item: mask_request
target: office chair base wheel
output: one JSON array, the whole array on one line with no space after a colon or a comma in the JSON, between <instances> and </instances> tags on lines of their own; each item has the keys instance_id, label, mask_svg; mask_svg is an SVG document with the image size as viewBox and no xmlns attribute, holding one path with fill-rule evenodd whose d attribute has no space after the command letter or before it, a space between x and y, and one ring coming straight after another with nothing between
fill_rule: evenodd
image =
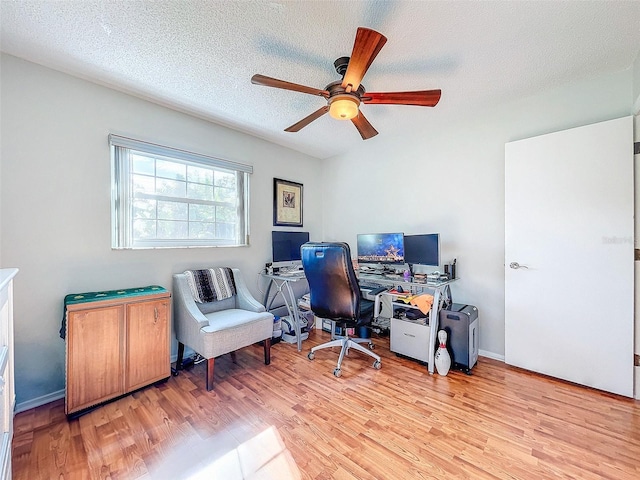
<instances>
[{"instance_id":1,"label":"office chair base wheel","mask_svg":"<svg viewBox=\"0 0 640 480\"><path fill-rule=\"evenodd\" d=\"M309 352L307 356L309 360L313 360L315 357L315 356L314 352Z\"/></svg>"},{"instance_id":2,"label":"office chair base wheel","mask_svg":"<svg viewBox=\"0 0 640 480\"><path fill-rule=\"evenodd\" d=\"M376 360L373 364L373 367L378 370L381 369L381 362Z\"/></svg>"},{"instance_id":3,"label":"office chair base wheel","mask_svg":"<svg viewBox=\"0 0 640 480\"><path fill-rule=\"evenodd\" d=\"M368 346L368 347L370 350L374 350L375 346L373 343L369 343Z\"/></svg>"},{"instance_id":4,"label":"office chair base wheel","mask_svg":"<svg viewBox=\"0 0 640 480\"><path fill-rule=\"evenodd\" d=\"M341 370L340 368L336 368L333 373L335 377L339 378L340 376L341 378Z\"/></svg>"}]
</instances>

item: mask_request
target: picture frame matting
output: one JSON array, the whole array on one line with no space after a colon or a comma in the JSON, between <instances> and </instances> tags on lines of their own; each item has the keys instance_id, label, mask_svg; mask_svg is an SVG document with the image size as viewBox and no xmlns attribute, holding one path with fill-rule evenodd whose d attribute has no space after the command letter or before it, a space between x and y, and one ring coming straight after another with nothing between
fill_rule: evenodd
<instances>
[{"instance_id":1,"label":"picture frame matting","mask_svg":"<svg viewBox=\"0 0 640 480\"><path fill-rule=\"evenodd\" d=\"M302 184L278 178L274 178L273 190L274 196L274 217L273 222L274 226L290 226L303 227L303 186Z\"/></svg>"}]
</instances>

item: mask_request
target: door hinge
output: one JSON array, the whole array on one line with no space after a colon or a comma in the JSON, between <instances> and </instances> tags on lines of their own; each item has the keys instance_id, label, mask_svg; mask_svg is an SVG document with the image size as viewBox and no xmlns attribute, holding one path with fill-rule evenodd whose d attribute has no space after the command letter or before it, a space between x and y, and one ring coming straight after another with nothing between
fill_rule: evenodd
<instances>
[{"instance_id":1,"label":"door hinge","mask_svg":"<svg viewBox=\"0 0 640 480\"><path fill-rule=\"evenodd\" d=\"M634 154L640 154L640 142L635 142L634 145Z\"/></svg>"},{"instance_id":2,"label":"door hinge","mask_svg":"<svg viewBox=\"0 0 640 480\"><path fill-rule=\"evenodd\" d=\"M634 249L634 260L636 261L640 261L640 249Z\"/></svg>"},{"instance_id":3,"label":"door hinge","mask_svg":"<svg viewBox=\"0 0 640 480\"><path fill-rule=\"evenodd\" d=\"M634 356L634 366L640 367L640 355L636 354Z\"/></svg>"}]
</instances>

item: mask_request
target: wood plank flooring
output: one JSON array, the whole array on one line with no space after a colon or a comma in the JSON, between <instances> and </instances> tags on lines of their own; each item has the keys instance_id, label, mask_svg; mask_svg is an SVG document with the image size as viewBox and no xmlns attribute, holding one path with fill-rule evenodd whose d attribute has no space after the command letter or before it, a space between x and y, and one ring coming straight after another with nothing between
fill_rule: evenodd
<instances>
[{"instance_id":1,"label":"wood plank flooring","mask_svg":"<svg viewBox=\"0 0 640 480\"><path fill-rule=\"evenodd\" d=\"M231 480L247 478L287 479L546 479L556 478L636 480L640 477L640 402L537 375L482 357L470 376L454 371L445 377L428 374L425 366L390 353L388 339L375 337L376 350L382 357L382 370L372 368L373 359L354 352L344 360L341 379L332 376L339 350L320 350L312 362L305 356L311 346L329 340L326 332L312 332L299 354L294 345L279 343L272 347L271 366L264 366L262 348L254 345L238 352L236 365L226 355L216 361L215 390L206 392L204 362L160 385L147 388L67 422L62 400L16 415L14 423L13 478L17 480L56 479L216 479Z\"/></svg>"}]
</instances>

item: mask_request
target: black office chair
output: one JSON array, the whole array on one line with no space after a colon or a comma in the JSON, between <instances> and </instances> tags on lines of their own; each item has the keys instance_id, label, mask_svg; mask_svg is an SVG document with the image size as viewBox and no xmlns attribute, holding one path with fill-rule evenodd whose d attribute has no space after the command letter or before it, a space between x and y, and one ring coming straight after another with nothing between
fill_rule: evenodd
<instances>
[{"instance_id":1,"label":"black office chair","mask_svg":"<svg viewBox=\"0 0 640 480\"><path fill-rule=\"evenodd\" d=\"M344 356L351 348L369 355L375 359L373 366L377 369L381 368L381 358L360 344L368 343L369 349L375 348L370 339L350 338L347 333L347 328L356 328L370 324L373 314L373 302L361 298L358 281L353 268L349 246L345 243L317 243L309 242L302 245L301 249L304 272L309 285L311 310L319 317L335 321L338 326L342 327L344 335L335 340L313 347L308 355L309 360L313 360L316 350L337 346L341 347L340 355L334 373L336 377L341 377L341 366Z\"/></svg>"}]
</instances>

